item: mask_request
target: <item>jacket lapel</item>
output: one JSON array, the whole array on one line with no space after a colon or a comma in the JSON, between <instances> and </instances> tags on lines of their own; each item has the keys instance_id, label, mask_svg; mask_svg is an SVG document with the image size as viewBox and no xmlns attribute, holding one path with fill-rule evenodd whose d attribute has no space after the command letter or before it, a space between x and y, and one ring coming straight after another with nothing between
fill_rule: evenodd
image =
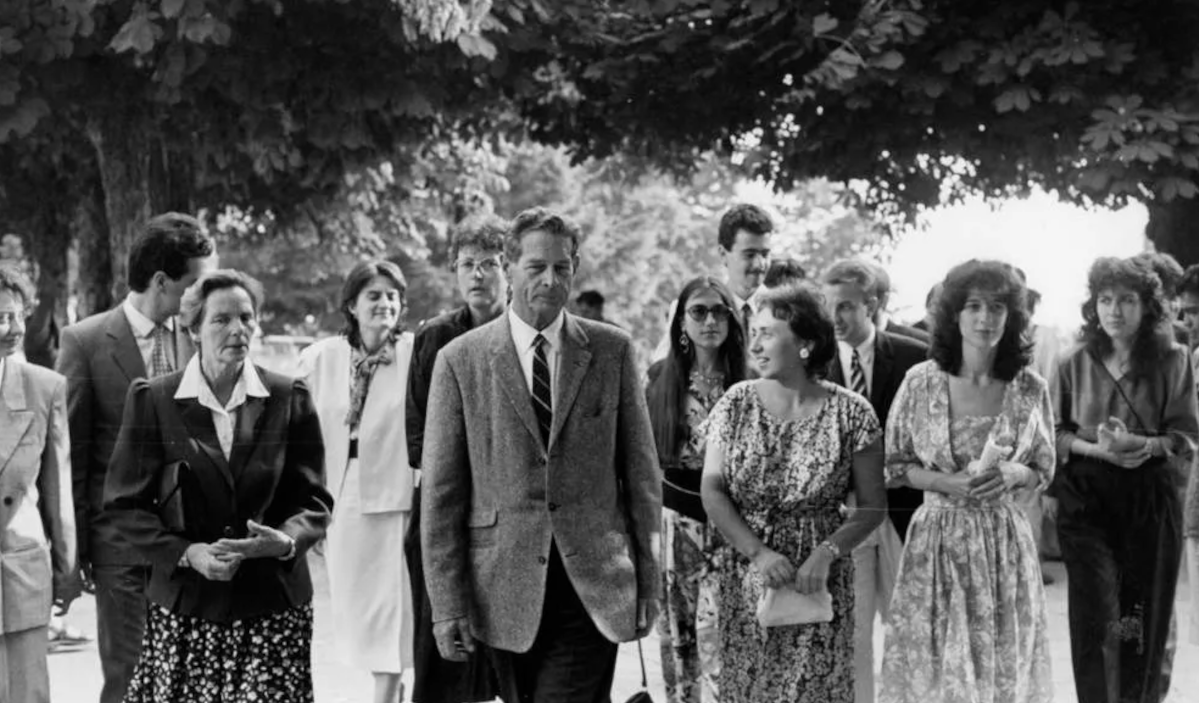
<instances>
[{"instance_id":1,"label":"jacket lapel","mask_svg":"<svg viewBox=\"0 0 1199 703\"><path fill-rule=\"evenodd\" d=\"M843 387L847 387L845 383L840 356L840 348L838 343L834 355L829 364L828 377L829 381Z\"/></svg>"},{"instance_id":2,"label":"jacket lapel","mask_svg":"<svg viewBox=\"0 0 1199 703\"><path fill-rule=\"evenodd\" d=\"M143 378L147 375L144 361L131 327L123 310L119 305L109 312L109 320L105 330L111 341L111 354L115 363L122 371L130 382L136 378Z\"/></svg>"},{"instance_id":3,"label":"jacket lapel","mask_svg":"<svg viewBox=\"0 0 1199 703\"><path fill-rule=\"evenodd\" d=\"M229 462L230 471L235 476L235 482L239 482L245 473L244 469L256 445L255 439L261 422L267 399L255 397L247 397L246 402L237 413L237 421L234 433L234 441Z\"/></svg>"},{"instance_id":4,"label":"jacket lapel","mask_svg":"<svg viewBox=\"0 0 1199 703\"><path fill-rule=\"evenodd\" d=\"M553 416L553 421L549 445L553 445L576 398L591 361L591 353L588 347L588 338L582 328L570 314L565 314L562 332L562 349L559 361L556 405Z\"/></svg>"},{"instance_id":5,"label":"jacket lapel","mask_svg":"<svg viewBox=\"0 0 1199 703\"><path fill-rule=\"evenodd\" d=\"M0 388L0 415L3 419L0 423L0 474L2 474L15 453L16 447L32 425L34 413L27 408L25 395L24 376L21 364L10 358L5 362L3 384Z\"/></svg>"},{"instance_id":6,"label":"jacket lapel","mask_svg":"<svg viewBox=\"0 0 1199 703\"><path fill-rule=\"evenodd\" d=\"M182 420L190 436L207 456L224 479L229 488L233 490L235 485L229 462L225 458L219 443L210 411L193 398L183 398L174 400L178 405Z\"/></svg>"},{"instance_id":7,"label":"jacket lapel","mask_svg":"<svg viewBox=\"0 0 1199 703\"><path fill-rule=\"evenodd\" d=\"M498 323L492 328L494 336L485 349L499 351L494 353L487 351L491 356L492 371L497 381L505 391L514 410L532 436L540 442L541 434L533 409L531 396L511 334L511 329L506 315L501 315Z\"/></svg>"},{"instance_id":8,"label":"jacket lapel","mask_svg":"<svg viewBox=\"0 0 1199 703\"><path fill-rule=\"evenodd\" d=\"M879 413L883 411L886 388L894 369L894 357L892 345L883 332L877 331L875 339L870 403ZM879 422L885 425L887 417L880 417Z\"/></svg>"}]
</instances>

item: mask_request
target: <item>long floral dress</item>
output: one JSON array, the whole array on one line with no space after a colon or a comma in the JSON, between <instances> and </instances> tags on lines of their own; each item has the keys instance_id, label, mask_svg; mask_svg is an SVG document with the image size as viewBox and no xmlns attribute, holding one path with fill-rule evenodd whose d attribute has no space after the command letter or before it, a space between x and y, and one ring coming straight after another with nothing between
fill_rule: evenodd
<instances>
[{"instance_id":1,"label":"long floral dress","mask_svg":"<svg viewBox=\"0 0 1199 703\"><path fill-rule=\"evenodd\" d=\"M1044 593L1035 540L1016 493L1009 492L987 503L926 491L924 503L914 516L902 559L886 633L880 702L885 703L1033 703L1053 700ZM889 482L916 468L957 474L980 455L999 416L950 418L949 377L930 360L912 368L899 391L888 419L886 472ZM1015 450L1010 459L1032 468L1039 476L1038 491L1048 485L1054 470L1053 418L1046 382L1034 373L1024 369L1006 386L1002 409Z\"/></svg>"},{"instance_id":2,"label":"long floral dress","mask_svg":"<svg viewBox=\"0 0 1199 703\"><path fill-rule=\"evenodd\" d=\"M665 591L664 605L657 624L662 662L662 669L668 703L711 703L718 700L716 688L719 663L717 655L716 610L708 577L707 561L719 539L719 533L708 524L664 507L662 522L662 573ZM679 448L678 461L683 468L700 472L703 467L705 442L700 427L724 391L720 384L714 384L706 393L701 391L693 373L685 399L688 436Z\"/></svg>"},{"instance_id":3,"label":"long floral dress","mask_svg":"<svg viewBox=\"0 0 1199 703\"><path fill-rule=\"evenodd\" d=\"M800 420L783 420L770 413L760 401L755 380L732 386L709 415L706 438L725 450L724 478L729 496L748 526L772 549L788 557L797 567L845 521L840 510L850 491L853 455L880 437L880 424L867 400L838 386L823 381L828 397L818 413ZM722 703L852 703L854 699L853 601L854 585L852 558L838 559L830 568L829 586L835 615L830 623L764 628L757 621L756 610L764 591L761 579L742 554L727 545L720 547L713 565L719 614L720 669L719 690Z\"/></svg>"}]
</instances>

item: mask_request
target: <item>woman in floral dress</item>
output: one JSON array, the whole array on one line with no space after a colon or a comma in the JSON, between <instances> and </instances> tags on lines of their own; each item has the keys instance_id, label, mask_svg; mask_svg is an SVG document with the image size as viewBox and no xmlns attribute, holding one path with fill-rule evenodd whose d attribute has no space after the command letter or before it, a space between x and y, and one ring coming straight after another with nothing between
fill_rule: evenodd
<instances>
[{"instance_id":1,"label":"woman in floral dress","mask_svg":"<svg viewBox=\"0 0 1199 703\"><path fill-rule=\"evenodd\" d=\"M658 624L663 675L669 703L698 703L702 700L716 700L714 687L715 613L710 598L701 606L700 585L706 571L706 560L715 535L707 523L699 493L703 456L703 435L697 430L728 387L746 378L744 335L730 290L718 280L708 276L693 279L684 286L678 298L669 330L670 349L667 357L650 368L647 399L659 457L664 473L663 498L662 555L665 596ZM701 667L701 654L710 664Z\"/></svg>"},{"instance_id":2,"label":"woman in floral dress","mask_svg":"<svg viewBox=\"0 0 1199 703\"><path fill-rule=\"evenodd\" d=\"M753 319L754 338L749 351L762 378L737 384L728 390L709 415L702 492L707 515L728 543L717 550L713 567L719 626L720 661L719 692L722 703L850 703L854 700L853 603L853 564L849 554L885 519L886 499L882 476L881 432L877 418L867 400L822 378L835 353L834 328L819 296L800 286L766 292ZM755 614L765 588L792 588L806 595L829 590L833 612L832 622L763 628ZM839 510L853 489L860 508L847 520Z\"/></svg>"},{"instance_id":3,"label":"woman in floral dress","mask_svg":"<svg viewBox=\"0 0 1199 703\"><path fill-rule=\"evenodd\" d=\"M969 261L952 269L942 285L929 360L910 369L887 418L887 482L925 490L925 501L914 515L903 554L886 634L880 701L884 703L1035 703L1052 699L1044 590L1033 532L1017 499L1018 491L1041 490L1052 480L1055 459L1052 412L1046 382L1027 368L1031 354L1024 337L1028 321L1024 287L1012 266L994 261ZM995 447L1006 447L993 462L978 463L990 438Z\"/></svg>"}]
</instances>

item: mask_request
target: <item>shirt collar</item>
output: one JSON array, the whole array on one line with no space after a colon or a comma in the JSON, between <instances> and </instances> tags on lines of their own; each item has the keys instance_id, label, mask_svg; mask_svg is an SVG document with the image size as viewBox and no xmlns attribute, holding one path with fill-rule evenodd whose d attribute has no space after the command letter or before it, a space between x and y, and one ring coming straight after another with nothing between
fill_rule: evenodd
<instances>
[{"instance_id":1,"label":"shirt collar","mask_svg":"<svg viewBox=\"0 0 1199 703\"><path fill-rule=\"evenodd\" d=\"M522 319L515 312L511 305L508 310L509 321L512 332L513 339L518 351L522 354L532 348L535 338L539 334L545 337L551 346L556 346L559 342L566 312L561 310L554 320L543 330L537 330Z\"/></svg>"},{"instance_id":2,"label":"shirt collar","mask_svg":"<svg viewBox=\"0 0 1199 703\"><path fill-rule=\"evenodd\" d=\"M852 347L846 342L838 340L838 345L845 354L847 358L852 356L854 349L858 352L860 358L873 354L876 336L877 336L877 329L872 326L871 330L865 340L855 347Z\"/></svg>"},{"instance_id":3,"label":"shirt collar","mask_svg":"<svg viewBox=\"0 0 1199 703\"><path fill-rule=\"evenodd\" d=\"M195 399L210 409L227 410L234 408L244 403L247 397L264 398L269 397L269 393L252 363L243 363L242 370L228 404L221 408L202 373L200 365L200 354L192 356L184 370L182 379L174 397L178 399Z\"/></svg>"},{"instance_id":4,"label":"shirt collar","mask_svg":"<svg viewBox=\"0 0 1199 703\"><path fill-rule=\"evenodd\" d=\"M139 338L150 337L154 332L156 326L154 322L134 306L132 302L132 293L125 300L122 306L125 314L129 322L134 335ZM174 316L167 318L162 324L166 329L174 331Z\"/></svg>"}]
</instances>

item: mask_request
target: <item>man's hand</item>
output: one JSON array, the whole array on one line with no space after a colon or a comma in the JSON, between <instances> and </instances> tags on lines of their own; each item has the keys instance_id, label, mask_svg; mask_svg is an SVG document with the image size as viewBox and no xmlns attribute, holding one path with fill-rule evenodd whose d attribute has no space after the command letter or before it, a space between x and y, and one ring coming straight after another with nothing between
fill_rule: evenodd
<instances>
[{"instance_id":1,"label":"man's hand","mask_svg":"<svg viewBox=\"0 0 1199 703\"><path fill-rule=\"evenodd\" d=\"M446 661L463 662L467 661L469 655L476 651L475 640L468 616L434 623L433 628L435 640L440 654Z\"/></svg>"},{"instance_id":2,"label":"man's hand","mask_svg":"<svg viewBox=\"0 0 1199 703\"><path fill-rule=\"evenodd\" d=\"M83 592L94 594L96 589L93 573L92 563L86 559L80 559L79 564L79 578Z\"/></svg>"},{"instance_id":3,"label":"man's hand","mask_svg":"<svg viewBox=\"0 0 1199 703\"><path fill-rule=\"evenodd\" d=\"M227 553L216 550L214 544L194 543L187 548L185 553L190 567L199 573L205 578L212 581L231 581L238 569L244 557L240 555Z\"/></svg>"},{"instance_id":4,"label":"man's hand","mask_svg":"<svg viewBox=\"0 0 1199 703\"><path fill-rule=\"evenodd\" d=\"M659 603L657 599L651 599L639 598L637 602L637 612L636 635L639 638L646 636L654 626L659 613Z\"/></svg>"},{"instance_id":5,"label":"man's hand","mask_svg":"<svg viewBox=\"0 0 1199 703\"><path fill-rule=\"evenodd\" d=\"M247 520L247 526L250 537L241 539L221 539L212 545L217 553L229 555L238 555L246 559L265 558L281 558L290 551L292 542L288 536L279 530L259 524L252 520Z\"/></svg>"},{"instance_id":6,"label":"man's hand","mask_svg":"<svg viewBox=\"0 0 1199 703\"><path fill-rule=\"evenodd\" d=\"M68 576L65 583L53 583L53 614L60 617L67 614L72 602L80 596L82 591L82 581L77 573Z\"/></svg>"}]
</instances>

